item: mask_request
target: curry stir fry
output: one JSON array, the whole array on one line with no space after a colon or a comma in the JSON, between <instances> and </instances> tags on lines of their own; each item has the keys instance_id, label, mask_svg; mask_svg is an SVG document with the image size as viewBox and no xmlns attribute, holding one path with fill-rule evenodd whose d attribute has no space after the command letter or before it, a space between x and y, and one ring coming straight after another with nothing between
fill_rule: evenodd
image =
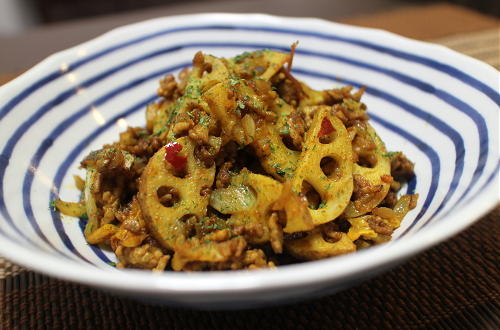
<instances>
[{"instance_id":1,"label":"curry stir fry","mask_svg":"<svg viewBox=\"0 0 500 330\"><path fill-rule=\"evenodd\" d=\"M55 205L63 214L89 217L84 233L87 243L110 247L118 258L118 267L184 271L263 268L296 261L320 259L347 253L388 241L408 211L415 207L418 195L396 195L402 183L413 176L413 164L400 152L389 152L369 122L365 104L359 102L364 90L353 91L352 87L318 91L297 80L291 73L294 45L290 54L265 50L242 54L231 59L219 58L199 52L194 56L192 68L182 71L177 80L170 74L162 79L158 90L159 100L146 108L146 127L130 127L120 135L119 141L92 152L80 164L87 171L85 180L77 178L77 185L83 192L79 204L56 200Z\"/></svg>"}]
</instances>

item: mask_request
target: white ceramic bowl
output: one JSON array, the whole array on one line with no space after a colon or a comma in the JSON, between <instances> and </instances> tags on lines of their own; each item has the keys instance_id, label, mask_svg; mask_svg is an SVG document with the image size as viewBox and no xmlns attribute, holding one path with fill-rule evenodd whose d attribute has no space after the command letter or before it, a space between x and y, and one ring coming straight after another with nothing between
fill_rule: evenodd
<instances>
[{"instance_id":1,"label":"white ceramic bowl","mask_svg":"<svg viewBox=\"0 0 500 330\"><path fill-rule=\"evenodd\" d=\"M96 39L52 56L0 89L0 254L16 263L49 275L152 301L206 308L236 308L280 302L337 291L376 274L453 235L472 223L498 203L499 138L498 133L499 73L485 64L442 47L403 38L383 31L347 26L309 18L286 18L261 15L203 14L161 18L116 29ZM158 80L166 73L175 73L189 64L194 53L199 50L221 56L233 56L244 51L267 48L287 51L295 40L301 41L294 62L294 70L298 77L319 89L342 85L367 86L364 99L374 124L390 150L403 150L416 164L416 177L406 189L420 193L419 205L406 218L390 243L342 257L281 267L271 270L200 273L167 273L154 275L146 271L118 270L106 264L115 256L85 243L78 219L63 217L49 209L49 201L58 195L67 200L77 200L78 192L72 184L72 175L82 172L78 168L79 161L91 150L116 139L126 125L143 125L145 105L154 100Z\"/></svg>"}]
</instances>

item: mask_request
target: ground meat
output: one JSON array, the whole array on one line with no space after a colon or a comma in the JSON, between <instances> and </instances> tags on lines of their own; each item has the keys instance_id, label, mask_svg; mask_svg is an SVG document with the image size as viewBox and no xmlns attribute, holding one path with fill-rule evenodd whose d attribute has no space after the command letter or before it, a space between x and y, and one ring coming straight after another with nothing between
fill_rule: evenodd
<instances>
[{"instance_id":1,"label":"ground meat","mask_svg":"<svg viewBox=\"0 0 500 330\"><path fill-rule=\"evenodd\" d=\"M114 148L104 148L104 149L93 151L87 156L83 160L81 163L81 167L86 168L91 167L95 169L99 172L111 171L112 170L117 170L125 168L125 158L121 150Z\"/></svg>"},{"instance_id":2,"label":"ground meat","mask_svg":"<svg viewBox=\"0 0 500 330\"><path fill-rule=\"evenodd\" d=\"M214 165L215 161L214 162L216 155L217 157L217 152L215 148L209 145L198 145L195 149L194 153L195 157L203 163L206 168L209 168Z\"/></svg>"},{"instance_id":3,"label":"ground meat","mask_svg":"<svg viewBox=\"0 0 500 330\"><path fill-rule=\"evenodd\" d=\"M303 117L301 112L297 111L292 111L288 117L287 122L289 130L288 136L290 137L291 143L293 147L290 149L299 151L303 149L302 148L304 138L305 130L305 121Z\"/></svg>"},{"instance_id":4,"label":"ground meat","mask_svg":"<svg viewBox=\"0 0 500 330\"><path fill-rule=\"evenodd\" d=\"M206 241L200 241L194 238L183 243L177 246L172 265L175 270L200 270L207 269L214 270L231 269L231 264L235 261L241 260L247 244L243 237L238 237L222 242Z\"/></svg>"},{"instance_id":5,"label":"ground meat","mask_svg":"<svg viewBox=\"0 0 500 330\"><path fill-rule=\"evenodd\" d=\"M328 90L323 91L326 105L332 105L341 103L345 100L349 100L350 99L359 102L361 98L365 91L364 87L360 88L356 93L352 93L353 87L351 86L346 86L344 87Z\"/></svg>"},{"instance_id":6,"label":"ground meat","mask_svg":"<svg viewBox=\"0 0 500 330\"><path fill-rule=\"evenodd\" d=\"M271 262L267 262L265 252L260 249L252 249L254 250L249 250L245 251L242 262L242 268L253 269L263 268L270 267L274 267L274 264ZM233 265L233 269L239 269L234 267Z\"/></svg>"},{"instance_id":7,"label":"ground meat","mask_svg":"<svg viewBox=\"0 0 500 330\"><path fill-rule=\"evenodd\" d=\"M136 233L140 232L142 228L141 227L139 221L136 219L128 219L123 222L123 228L124 228L129 231Z\"/></svg>"},{"instance_id":8,"label":"ground meat","mask_svg":"<svg viewBox=\"0 0 500 330\"><path fill-rule=\"evenodd\" d=\"M172 126L172 131L175 135L177 138L182 137L187 135L189 130L190 129L194 126L194 122L193 121L188 114L189 113L181 113L176 116L175 121Z\"/></svg>"},{"instance_id":9,"label":"ground meat","mask_svg":"<svg viewBox=\"0 0 500 330\"><path fill-rule=\"evenodd\" d=\"M232 177L232 173L230 171L231 167L232 169L233 163L231 162L225 162L219 169L219 170L216 177L216 188L227 188L229 185Z\"/></svg>"},{"instance_id":10,"label":"ground meat","mask_svg":"<svg viewBox=\"0 0 500 330\"><path fill-rule=\"evenodd\" d=\"M389 184L390 184L394 181L393 180L392 176L388 175L385 175L385 174L380 177L383 182Z\"/></svg>"},{"instance_id":11,"label":"ground meat","mask_svg":"<svg viewBox=\"0 0 500 330\"><path fill-rule=\"evenodd\" d=\"M271 140L268 138L262 138L264 139L259 139L255 141L252 145L254 147L256 155L260 158L268 156L271 154Z\"/></svg>"},{"instance_id":12,"label":"ground meat","mask_svg":"<svg viewBox=\"0 0 500 330\"><path fill-rule=\"evenodd\" d=\"M230 161L234 163L237 158L238 154L239 146L236 142L232 141L222 147L220 151L216 156L216 161L215 161L217 166L222 166L224 162L229 161Z\"/></svg>"},{"instance_id":13,"label":"ground meat","mask_svg":"<svg viewBox=\"0 0 500 330\"><path fill-rule=\"evenodd\" d=\"M204 54L200 51L198 51L195 55L192 62L194 68L195 67L200 68L200 72L199 77L201 78L205 72L211 72L212 70L212 65L209 63L205 62Z\"/></svg>"},{"instance_id":14,"label":"ground meat","mask_svg":"<svg viewBox=\"0 0 500 330\"><path fill-rule=\"evenodd\" d=\"M410 179L414 176L414 164L406 158L405 154L399 152L394 156L392 157L391 162L391 174L396 181L406 181Z\"/></svg>"},{"instance_id":15,"label":"ground meat","mask_svg":"<svg viewBox=\"0 0 500 330\"><path fill-rule=\"evenodd\" d=\"M138 247L130 248L119 246L115 252L121 263L125 266L130 266L135 268L152 269L156 267L160 262L164 254L160 248L153 246L149 244L145 244Z\"/></svg>"},{"instance_id":16,"label":"ground meat","mask_svg":"<svg viewBox=\"0 0 500 330\"><path fill-rule=\"evenodd\" d=\"M275 77L273 80L273 85L277 87L277 91L279 96L287 103L293 106L297 106L299 102L300 98L304 93L302 87L298 81L286 70L282 69Z\"/></svg>"},{"instance_id":17,"label":"ground meat","mask_svg":"<svg viewBox=\"0 0 500 330\"><path fill-rule=\"evenodd\" d=\"M164 145L164 141L158 137L152 137L148 140L142 139L137 142L137 144L129 146L121 146L124 150L129 152L135 155L143 157L150 157L160 149Z\"/></svg>"},{"instance_id":18,"label":"ground meat","mask_svg":"<svg viewBox=\"0 0 500 330\"><path fill-rule=\"evenodd\" d=\"M179 192L176 188L163 186L158 189L157 193L158 197L160 203L166 207L170 207L172 206L180 200Z\"/></svg>"},{"instance_id":19,"label":"ground meat","mask_svg":"<svg viewBox=\"0 0 500 330\"><path fill-rule=\"evenodd\" d=\"M393 209L396 204L398 200L396 192L390 191L386 196L384 200L383 200L381 204L387 207Z\"/></svg>"},{"instance_id":20,"label":"ground meat","mask_svg":"<svg viewBox=\"0 0 500 330\"><path fill-rule=\"evenodd\" d=\"M338 241L342 238L342 233L339 228L338 224L334 222L330 222L325 224L321 227L324 240L330 243L334 243Z\"/></svg>"},{"instance_id":21,"label":"ground meat","mask_svg":"<svg viewBox=\"0 0 500 330\"><path fill-rule=\"evenodd\" d=\"M369 205L370 201L373 197L373 195L380 192L384 188L380 185L371 185L369 181L368 181L362 176L358 174L353 175L354 186L352 198L354 202L355 208L359 210L363 208L364 205Z\"/></svg>"},{"instance_id":22,"label":"ground meat","mask_svg":"<svg viewBox=\"0 0 500 330\"><path fill-rule=\"evenodd\" d=\"M204 186L206 187L202 187L202 189L200 191L200 196L205 197L210 195L212 191L212 188L210 187Z\"/></svg>"},{"instance_id":23,"label":"ground meat","mask_svg":"<svg viewBox=\"0 0 500 330\"><path fill-rule=\"evenodd\" d=\"M269 218L268 225L268 226L270 230L270 241L272 249L275 253L281 254L283 251L283 231L282 226L279 222L279 218L277 213L275 211L274 214L273 212Z\"/></svg>"},{"instance_id":24,"label":"ground meat","mask_svg":"<svg viewBox=\"0 0 500 330\"><path fill-rule=\"evenodd\" d=\"M178 98L181 94L179 90L178 85L176 81L174 76L172 74L168 74L162 79L161 79L159 83L160 85L157 91L158 96L162 97L169 100L174 100Z\"/></svg>"},{"instance_id":25,"label":"ground meat","mask_svg":"<svg viewBox=\"0 0 500 330\"><path fill-rule=\"evenodd\" d=\"M252 240L252 238L259 238L263 236L265 232L265 229L262 224L252 222L244 225L237 225L232 228L233 229L233 233L236 235L244 236L247 240Z\"/></svg>"},{"instance_id":26,"label":"ground meat","mask_svg":"<svg viewBox=\"0 0 500 330\"><path fill-rule=\"evenodd\" d=\"M120 134L120 140L116 143L109 146L121 149L139 157L145 157L149 158L155 153L164 145L164 141L159 137L154 135L150 135L149 132L139 127L130 127L125 131Z\"/></svg>"},{"instance_id":27,"label":"ground meat","mask_svg":"<svg viewBox=\"0 0 500 330\"><path fill-rule=\"evenodd\" d=\"M370 216L367 220L368 223L371 229L372 229L377 233L383 235L391 235L393 232L393 228L388 224L382 218L378 216Z\"/></svg>"},{"instance_id":28,"label":"ground meat","mask_svg":"<svg viewBox=\"0 0 500 330\"><path fill-rule=\"evenodd\" d=\"M409 203L409 208L410 210L414 209L417 205L418 200L419 196L419 194L413 194L409 196L411 196L410 205Z\"/></svg>"},{"instance_id":29,"label":"ground meat","mask_svg":"<svg viewBox=\"0 0 500 330\"><path fill-rule=\"evenodd\" d=\"M365 123L369 118L366 113L366 109L362 107L358 109L351 107L350 104L340 103L342 104L336 104L333 106L333 110L336 115L344 124L348 128L354 126L359 123Z\"/></svg>"}]
</instances>

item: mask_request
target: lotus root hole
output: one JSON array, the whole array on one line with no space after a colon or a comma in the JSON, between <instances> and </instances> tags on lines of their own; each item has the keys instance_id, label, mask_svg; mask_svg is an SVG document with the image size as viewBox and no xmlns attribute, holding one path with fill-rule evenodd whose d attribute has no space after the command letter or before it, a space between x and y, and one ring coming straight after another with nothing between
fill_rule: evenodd
<instances>
[{"instance_id":1,"label":"lotus root hole","mask_svg":"<svg viewBox=\"0 0 500 330\"><path fill-rule=\"evenodd\" d=\"M340 179L342 175L339 163L335 158L327 156L328 157L323 157L320 162L320 167L323 172L329 179L336 180Z\"/></svg>"},{"instance_id":2,"label":"lotus root hole","mask_svg":"<svg viewBox=\"0 0 500 330\"><path fill-rule=\"evenodd\" d=\"M180 198L179 192L176 188L169 186L160 186L162 187L158 188L157 193L158 200L163 206L168 207L172 207L177 203L179 202Z\"/></svg>"},{"instance_id":3,"label":"lotus root hole","mask_svg":"<svg viewBox=\"0 0 500 330\"><path fill-rule=\"evenodd\" d=\"M302 188L301 190L302 194L306 197L308 203L308 207L315 210L319 208L322 204L322 199L320 195L316 189L308 182L303 180L302 184Z\"/></svg>"}]
</instances>

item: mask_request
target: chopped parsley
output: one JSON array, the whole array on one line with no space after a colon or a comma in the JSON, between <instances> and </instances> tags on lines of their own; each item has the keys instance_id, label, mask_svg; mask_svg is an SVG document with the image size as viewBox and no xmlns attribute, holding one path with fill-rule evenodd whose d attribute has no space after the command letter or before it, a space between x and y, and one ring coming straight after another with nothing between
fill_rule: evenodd
<instances>
[{"instance_id":1,"label":"chopped parsley","mask_svg":"<svg viewBox=\"0 0 500 330\"><path fill-rule=\"evenodd\" d=\"M210 118L209 116L201 116L199 120L199 124L203 126L207 126L209 122Z\"/></svg>"},{"instance_id":2,"label":"chopped parsley","mask_svg":"<svg viewBox=\"0 0 500 330\"><path fill-rule=\"evenodd\" d=\"M239 55L235 56L235 62L240 63L246 58L250 57L252 54L248 52L245 52Z\"/></svg>"},{"instance_id":3,"label":"chopped parsley","mask_svg":"<svg viewBox=\"0 0 500 330\"><path fill-rule=\"evenodd\" d=\"M391 158L395 156L395 155L399 153L400 152L388 152L384 154L383 153L383 157L387 158Z\"/></svg>"},{"instance_id":4,"label":"chopped parsley","mask_svg":"<svg viewBox=\"0 0 500 330\"><path fill-rule=\"evenodd\" d=\"M161 134L166 131L166 127L165 126L161 128L154 132L153 135L157 136Z\"/></svg>"}]
</instances>

